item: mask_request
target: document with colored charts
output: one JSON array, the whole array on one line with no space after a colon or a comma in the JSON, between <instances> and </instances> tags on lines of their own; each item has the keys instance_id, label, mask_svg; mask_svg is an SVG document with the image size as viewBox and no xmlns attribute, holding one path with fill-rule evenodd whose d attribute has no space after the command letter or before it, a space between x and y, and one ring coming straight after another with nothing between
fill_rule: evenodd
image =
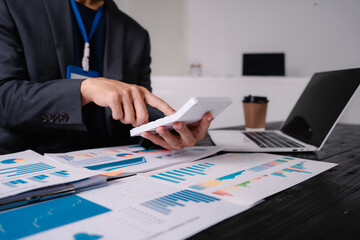
<instances>
[{"instance_id":1,"label":"document with colored charts","mask_svg":"<svg viewBox=\"0 0 360 240\"><path fill-rule=\"evenodd\" d=\"M0 239L79 239L180 239L185 239L219 222L248 209L249 207L232 203L217 197L207 195L191 190L185 190L159 183L137 176L132 176L111 181L108 186L84 192L79 194L52 200L33 205L4 212L0 212L0 219L7 219L1 223ZM21 219L21 232L19 227L16 223Z\"/></svg>"},{"instance_id":2,"label":"document with colored charts","mask_svg":"<svg viewBox=\"0 0 360 240\"><path fill-rule=\"evenodd\" d=\"M49 159L31 150L5 155L0 155L0 199L37 189L65 183L70 183L95 176L96 174L88 170L75 168Z\"/></svg>"},{"instance_id":3,"label":"document with colored charts","mask_svg":"<svg viewBox=\"0 0 360 240\"><path fill-rule=\"evenodd\" d=\"M130 175L135 173L144 172L181 163L197 160L214 154L222 150L222 148L218 146L209 146L185 148L181 150L153 149L146 149L138 145L128 145L115 147L91 149L66 153L50 154L45 154L45 156L57 161L76 167L87 168L85 169L97 171L103 175L110 177L114 177Z\"/></svg>"},{"instance_id":4,"label":"document with colored charts","mask_svg":"<svg viewBox=\"0 0 360 240\"><path fill-rule=\"evenodd\" d=\"M227 154L205 159L191 163L183 164L172 167L141 174L142 176L155 181L172 185L210 195L214 197L225 199L244 205L251 205L271 195L297 184L310 178L335 166L336 164L324 162L314 161L297 158L261 153L240 153L236 154Z\"/></svg>"}]
</instances>

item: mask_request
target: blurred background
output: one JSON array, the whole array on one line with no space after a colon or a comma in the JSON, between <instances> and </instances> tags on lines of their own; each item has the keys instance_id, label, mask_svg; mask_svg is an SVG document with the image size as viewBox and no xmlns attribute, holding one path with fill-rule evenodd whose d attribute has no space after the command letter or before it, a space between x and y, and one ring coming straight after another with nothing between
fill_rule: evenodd
<instances>
[{"instance_id":1,"label":"blurred background","mask_svg":"<svg viewBox=\"0 0 360 240\"><path fill-rule=\"evenodd\" d=\"M290 100L280 96L274 99L276 104L277 112L269 109L269 120L284 120L314 72L360 67L360 0L295 0L291 1L285 0L115 0L119 8L140 23L150 33L152 49L152 75L154 91L176 107L182 105L190 95L212 95L217 92L222 91L236 98L235 93L228 93L232 85L245 81L247 86L239 84L239 99L248 93L255 94L280 95L279 89L289 92ZM283 66L284 70L283 76L271 77L267 76L253 77L244 76L244 54L260 54L279 53L284 56ZM360 97L357 93L349 108L340 121L350 123L360 123ZM187 94L172 96L171 87L187 82L197 87ZM242 116L238 115L236 122L242 121ZM212 86L211 82L218 82L218 87ZM252 87L261 83L262 87ZM271 88L276 83L279 87Z\"/></svg>"}]
</instances>

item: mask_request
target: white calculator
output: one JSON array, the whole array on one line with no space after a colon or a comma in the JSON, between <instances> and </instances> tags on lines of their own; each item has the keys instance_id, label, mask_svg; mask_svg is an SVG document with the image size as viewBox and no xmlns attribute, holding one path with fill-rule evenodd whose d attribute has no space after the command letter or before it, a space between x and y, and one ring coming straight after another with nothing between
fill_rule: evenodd
<instances>
[{"instance_id":1,"label":"white calculator","mask_svg":"<svg viewBox=\"0 0 360 240\"><path fill-rule=\"evenodd\" d=\"M200 121L205 113L211 112L214 118L216 116L226 109L232 102L231 98L227 97L193 97L188 101L175 113L169 116L167 116L132 129L130 132L131 136L139 136L141 133L146 131L155 132L157 127L163 126L169 129L173 129L173 123L178 122L182 122L187 125Z\"/></svg>"}]
</instances>

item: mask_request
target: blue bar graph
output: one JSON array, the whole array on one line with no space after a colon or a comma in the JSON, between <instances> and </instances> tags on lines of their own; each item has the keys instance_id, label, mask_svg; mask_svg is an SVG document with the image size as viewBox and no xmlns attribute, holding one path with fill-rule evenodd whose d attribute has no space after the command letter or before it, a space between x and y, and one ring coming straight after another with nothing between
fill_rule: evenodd
<instances>
[{"instance_id":1,"label":"blue bar graph","mask_svg":"<svg viewBox=\"0 0 360 240\"><path fill-rule=\"evenodd\" d=\"M20 184L26 184L27 182L23 180L19 179L17 180L13 180L8 182L4 182L3 185L14 188L18 187Z\"/></svg>"},{"instance_id":2,"label":"blue bar graph","mask_svg":"<svg viewBox=\"0 0 360 240\"><path fill-rule=\"evenodd\" d=\"M177 184L188 179L185 179L190 176L202 175L206 175L206 170L215 165L216 164L208 163L201 163L203 164L198 164L169 171L167 171L153 175L149 176L153 178L154 178L168 182Z\"/></svg>"},{"instance_id":3,"label":"blue bar graph","mask_svg":"<svg viewBox=\"0 0 360 240\"><path fill-rule=\"evenodd\" d=\"M26 174L38 172L51 169L52 169L56 168L52 166L44 163L34 163L36 164L31 164L15 167L0 169L0 175L3 175L10 174L5 177L12 177Z\"/></svg>"},{"instance_id":4,"label":"blue bar graph","mask_svg":"<svg viewBox=\"0 0 360 240\"><path fill-rule=\"evenodd\" d=\"M171 208L178 207L184 207L188 206L186 204L190 202L201 203L209 203L217 201L220 201L220 199L210 196L189 190L185 190L178 192L165 196L145 202L141 203L141 205L163 214L168 215L172 212Z\"/></svg>"},{"instance_id":5,"label":"blue bar graph","mask_svg":"<svg viewBox=\"0 0 360 240\"><path fill-rule=\"evenodd\" d=\"M43 179L45 179L49 177L49 176L43 174L41 175L31 177L27 178L33 181L41 182L43 183L48 182Z\"/></svg>"},{"instance_id":6,"label":"blue bar graph","mask_svg":"<svg viewBox=\"0 0 360 240\"><path fill-rule=\"evenodd\" d=\"M51 173L50 174L60 177L68 177L69 175L68 171L64 170L60 170L62 171L59 171Z\"/></svg>"},{"instance_id":7,"label":"blue bar graph","mask_svg":"<svg viewBox=\"0 0 360 240\"><path fill-rule=\"evenodd\" d=\"M119 161L107 163L97 165L89 166L84 167L91 170L93 170L112 171L118 169L135 165L143 164L147 162L145 157L138 157L137 158L133 158Z\"/></svg>"}]
</instances>

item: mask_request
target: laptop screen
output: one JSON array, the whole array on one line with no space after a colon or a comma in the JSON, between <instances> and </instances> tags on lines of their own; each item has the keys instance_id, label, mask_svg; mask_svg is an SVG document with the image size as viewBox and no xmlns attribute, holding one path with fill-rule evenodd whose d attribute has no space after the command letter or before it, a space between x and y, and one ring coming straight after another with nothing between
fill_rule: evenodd
<instances>
[{"instance_id":1,"label":"laptop screen","mask_svg":"<svg viewBox=\"0 0 360 240\"><path fill-rule=\"evenodd\" d=\"M353 69L334 71L329 72L315 73L306 87L281 129L282 132L306 143L319 147L325 139L347 104L360 84L360 68L358 69Z\"/></svg>"}]
</instances>

